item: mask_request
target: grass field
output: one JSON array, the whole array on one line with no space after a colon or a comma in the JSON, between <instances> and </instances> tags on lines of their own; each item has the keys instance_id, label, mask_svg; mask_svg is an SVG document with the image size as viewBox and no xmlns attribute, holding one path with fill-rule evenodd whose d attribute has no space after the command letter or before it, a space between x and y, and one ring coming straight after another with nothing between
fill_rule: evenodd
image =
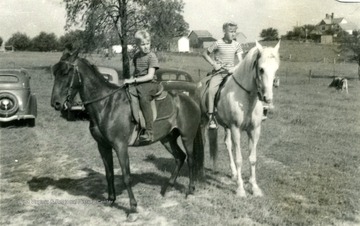
<instances>
[{"instance_id":1,"label":"grass field","mask_svg":"<svg viewBox=\"0 0 360 226\"><path fill-rule=\"evenodd\" d=\"M36 127L30 128L19 125L0 128L0 225L109 225L113 224L120 225L360 225L360 83L357 79L357 65L349 63L335 64L321 61L311 62L311 56L308 60L295 61L298 52L305 56L301 51L302 46L292 46L293 50L281 49L283 61L278 72L281 79L280 87L274 93L275 108L264 123L258 147L258 165L257 169L258 183L264 193L264 198L255 198L250 195L246 198L235 197L236 184L232 181L225 145L221 142L217 173L213 171L206 151L206 181L197 185L195 195L185 199L184 191L188 182L186 166L182 171L175 187L165 197L161 197L160 188L170 175L174 165L172 157L159 143L146 147L130 149L130 160L133 179L133 189L139 205L139 213L136 221L130 223L125 212L129 206L127 193L123 184L119 164L115 159L117 202L112 206L102 201L108 196L103 165L95 143L89 132L87 120L68 122L50 107L50 99L53 80L47 67L57 62L60 57L60 53L5 53L0 55L0 67L26 67L32 76L31 85L38 98L38 115ZM173 54L166 57L163 67L175 67L187 70L198 80L211 68L198 56L177 55ZM349 94L341 93L327 87L334 73L352 78L349 82ZM117 66L120 58L106 59L93 56L89 59L99 65ZM249 167L246 163L243 175L248 190ZM324 51L322 56L316 48L316 55L331 59L329 50ZM244 137L242 145L246 157L247 143ZM309 79L309 70L319 77ZM289 52L293 52L292 60L285 59Z\"/></svg>"}]
</instances>

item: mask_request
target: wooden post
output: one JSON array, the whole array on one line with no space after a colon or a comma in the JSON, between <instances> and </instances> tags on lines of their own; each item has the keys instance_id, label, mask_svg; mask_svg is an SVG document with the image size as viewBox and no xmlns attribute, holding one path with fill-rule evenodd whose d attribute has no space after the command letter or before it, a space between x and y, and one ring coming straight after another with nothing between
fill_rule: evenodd
<instances>
[{"instance_id":1,"label":"wooden post","mask_svg":"<svg viewBox=\"0 0 360 226\"><path fill-rule=\"evenodd\" d=\"M200 69L198 69L198 74L200 80L201 78Z\"/></svg>"},{"instance_id":2,"label":"wooden post","mask_svg":"<svg viewBox=\"0 0 360 226\"><path fill-rule=\"evenodd\" d=\"M310 68L309 73L309 82L310 84L312 74L312 70Z\"/></svg>"}]
</instances>

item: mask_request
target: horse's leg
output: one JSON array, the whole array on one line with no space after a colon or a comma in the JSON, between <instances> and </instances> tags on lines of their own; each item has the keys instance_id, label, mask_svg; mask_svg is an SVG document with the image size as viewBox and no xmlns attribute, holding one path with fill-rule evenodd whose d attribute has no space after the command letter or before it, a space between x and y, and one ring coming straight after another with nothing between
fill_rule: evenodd
<instances>
[{"instance_id":1,"label":"horse's leg","mask_svg":"<svg viewBox=\"0 0 360 226\"><path fill-rule=\"evenodd\" d=\"M257 159L256 150L257 145L260 135L260 131L261 131L260 127L256 127L255 129L247 132L248 133L249 141L249 145L250 153L249 157L250 165L250 173L251 173L249 182L252 184L253 195L256 196L263 196L262 190L258 187L256 179L256 163Z\"/></svg>"},{"instance_id":2,"label":"horse's leg","mask_svg":"<svg viewBox=\"0 0 360 226\"><path fill-rule=\"evenodd\" d=\"M184 163L186 156L185 154L178 145L175 139L179 136L174 136L174 134L169 134L168 136L161 140L161 142L168 151L174 156L175 160L176 166L170 177L169 181L162 187L161 191L161 195L165 196L166 191L169 186L174 186L175 182L180 170Z\"/></svg>"},{"instance_id":3,"label":"horse's leg","mask_svg":"<svg viewBox=\"0 0 360 226\"><path fill-rule=\"evenodd\" d=\"M241 170L242 166L242 156L240 144L240 139L241 135L240 132L240 128L239 128L234 125L231 128L231 137L233 145L235 152L236 157L237 177L237 181L238 187L236 191L236 194L241 197L246 197L246 193L244 187Z\"/></svg>"},{"instance_id":4,"label":"horse's leg","mask_svg":"<svg viewBox=\"0 0 360 226\"><path fill-rule=\"evenodd\" d=\"M122 171L123 179L125 185L129 196L130 202L130 208L131 212L136 212L137 202L134 196L131 185L130 168L129 158L128 151L128 146L126 141L119 141L114 145L114 149L117 155L120 165Z\"/></svg>"},{"instance_id":5,"label":"horse's leg","mask_svg":"<svg viewBox=\"0 0 360 226\"><path fill-rule=\"evenodd\" d=\"M189 187L186 195L193 194L195 189L194 180L194 150L193 146L194 138L186 137L187 136L182 136L182 141L187 154L187 160L189 171Z\"/></svg>"},{"instance_id":6,"label":"horse's leg","mask_svg":"<svg viewBox=\"0 0 360 226\"><path fill-rule=\"evenodd\" d=\"M232 172L232 179L235 180L236 180L237 176L237 171L233 156L232 145L231 137L231 133L230 129L225 129L225 138L224 140L228 151L230 163L231 170Z\"/></svg>"},{"instance_id":7,"label":"horse's leg","mask_svg":"<svg viewBox=\"0 0 360 226\"><path fill-rule=\"evenodd\" d=\"M114 182L114 174L113 159L112 148L109 146L105 146L98 142L98 149L101 155L105 168L106 178L108 186L108 200L112 202L113 204L116 199L116 196Z\"/></svg>"},{"instance_id":8,"label":"horse's leg","mask_svg":"<svg viewBox=\"0 0 360 226\"><path fill-rule=\"evenodd\" d=\"M92 135L97 142L98 148L99 151L104 164L106 176L106 178L108 186L108 200L114 202L116 199L115 188L114 181L114 177L113 158L112 147L103 142L102 137L100 132L96 126L93 126L92 121L90 124L90 131Z\"/></svg>"}]
</instances>

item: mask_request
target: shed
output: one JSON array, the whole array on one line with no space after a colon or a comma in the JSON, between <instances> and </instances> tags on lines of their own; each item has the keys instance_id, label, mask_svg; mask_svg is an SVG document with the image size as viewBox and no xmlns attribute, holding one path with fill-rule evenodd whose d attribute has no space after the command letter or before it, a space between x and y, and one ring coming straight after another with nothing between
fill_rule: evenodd
<instances>
[{"instance_id":1,"label":"shed","mask_svg":"<svg viewBox=\"0 0 360 226\"><path fill-rule=\"evenodd\" d=\"M188 38L190 43L190 47L195 48L208 48L212 43L216 41L216 39L212 37L211 33L206 30L192 30L188 36Z\"/></svg>"},{"instance_id":2,"label":"shed","mask_svg":"<svg viewBox=\"0 0 360 226\"><path fill-rule=\"evenodd\" d=\"M183 36L181 37L177 37L172 39L170 43L170 51L175 52L190 52L190 49L189 38L185 37L187 36Z\"/></svg>"},{"instance_id":3,"label":"shed","mask_svg":"<svg viewBox=\"0 0 360 226\"><path fill-rule=\"evenodd\" d=\"M122 46L120 45L114 45L111 47L112 53L117 54L122 53ZM131 45L128 45L127 47L129 52L130 51L131 51L135 48Z\"/></svg>"}]
</instances>

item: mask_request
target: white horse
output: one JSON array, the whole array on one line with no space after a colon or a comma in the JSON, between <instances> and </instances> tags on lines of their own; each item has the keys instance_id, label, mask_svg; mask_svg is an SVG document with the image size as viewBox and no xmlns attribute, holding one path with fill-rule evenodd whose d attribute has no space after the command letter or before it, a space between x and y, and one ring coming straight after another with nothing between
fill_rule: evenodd
<instances>
[{"instance_id":1,"label":"white horse","mask_svg":"<svg viewBox=\"0 0 360 226\"><path fill-rule=\"evenodd\" d=\"M236 192L238 196L246 197L243 180L241 174L241 168L243 163L240 145L240 139L241 131L246 131L249 139L249 145L250 153L249 158L251 169L250 182L252 186L252 191L254 196L263 196L262 191L257 184L255 171L256 161L256 149L260 134L263 110L263 106L262 101L271 105L273 98L273 82L280 63L279 54L280 40L275 47L264 47L256 41L256 46L250 50L240 64L236 66L235 72L229 76L222 89L217 104L216 119L221 126L225 128L225 142L229 155L233 179L237 181L238 186ZM218 147L217 146L217 130L209 129L208 134L210 152L215 168ZM203 118L203 128L205 128L208 122L207 111L207 87L203 85L201 92L201 102ZM235 153L235 162L233 156L233 150Z\"/></svg>"}]
</instances>

